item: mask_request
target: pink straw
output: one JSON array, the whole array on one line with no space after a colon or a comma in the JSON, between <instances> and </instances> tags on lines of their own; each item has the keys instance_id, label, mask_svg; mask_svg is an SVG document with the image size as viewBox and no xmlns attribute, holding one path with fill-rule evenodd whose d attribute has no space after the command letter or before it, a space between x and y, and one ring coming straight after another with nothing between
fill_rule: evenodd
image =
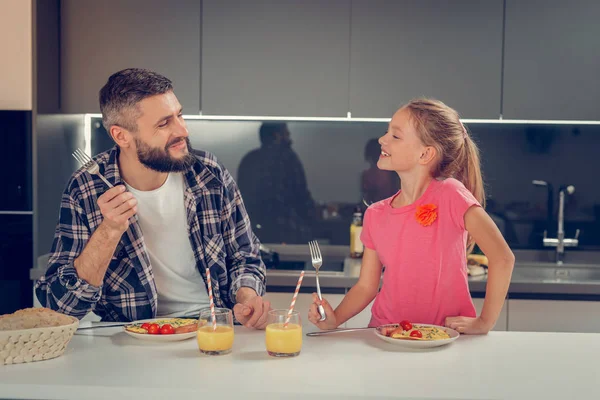
<instances>
[{"instance_id":1,"label":"pink straw","mask_svg":"<svg viewBox=\"0 0 600 400\"><path fill-rule=\"evenodd\" d=\"M295 291L293 297L284 325L284 328L287 328L289 322L291 318L291 315L293 311L294 307L304 275L305 271L303 270L300 275Z\"/></svg>"},{"instance_id":2,"label":"pink straw","mask_svg":"<svg viewBox=\"0 0 600 400\"><path fill-rule=\"evenodd\" d=\"M213 331L216 331L216 320L214 303L212 290L212 286L209 268L206 268L206 273L208 288L209 294L209 298L211 314L213 327Z\"/></svg>"}]
</instances>

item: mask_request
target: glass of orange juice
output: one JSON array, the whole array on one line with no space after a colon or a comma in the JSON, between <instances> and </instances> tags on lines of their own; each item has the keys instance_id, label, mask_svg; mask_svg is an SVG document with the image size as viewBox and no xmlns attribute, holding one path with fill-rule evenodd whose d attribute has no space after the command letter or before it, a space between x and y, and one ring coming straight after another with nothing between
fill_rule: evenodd
<instances>
[{"instance_id":1,"label":"glass of orange juice","mask_svg":"<svg viewBox=\"0 0 600 400\"><path fill-rule=\"evenodd\" d=\"M288 310L273 310L268 312L268 324L266 328L266 348L269 355L277 357L291 357L299 355L302 347L302 327L299 314L296 310L292 312L290 317L289 324L285 324L288 314Z\"/></svg>"},{"instance_id":2,"label":"glass of orange juice","mask_svg":"<svg viewBox=\"0 0 600 400\"><path fill-rule=\"evenodd\" d=\"M200 310L199 319L208 321L197 329L197 341L200 352L209 355L220 355L229 354L232 349L234 339L233 318L231 310L226 308L215 308L216 328L214 330L210 308Z\"/></svg>"}]
</instances>

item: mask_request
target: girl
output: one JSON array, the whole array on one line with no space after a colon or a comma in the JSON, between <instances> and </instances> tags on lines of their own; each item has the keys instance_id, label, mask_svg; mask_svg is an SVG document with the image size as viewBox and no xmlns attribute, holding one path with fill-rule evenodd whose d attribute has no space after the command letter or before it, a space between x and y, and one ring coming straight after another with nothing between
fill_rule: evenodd
<instances>
[{"instance_id":1,"label":"girl","mask_svg":"<svg viewBox=\"0 0 600 400\"><path fill-rule=\"evenodd\" d=\"M309 320L321 329L334 329L361 311L376 297L372 310L371 327L408 320L412 322L444 325L465 334L485 334L493 328L501 311L508 288L514 264L514 256L494 222L484 210L485 200L478 150L460 120L456 111L439 101L419 98L410 102L395 113L384 136L380 138L381 153L377 166L383 170L395 171L401 179L401 190L393 196L371 205L365 213L361 238L365 247L359 280L351 289L335 311L324 298L321 303L315 294L309 313ZM477 317L468 286L466 256L476 243L489 259L489 269L485 300L481 315ZM323 304L327 317L322 323L317 309L318 304ZM385 268L382 289L378 292L383 264Z\"/></svg>"}]
</instances>

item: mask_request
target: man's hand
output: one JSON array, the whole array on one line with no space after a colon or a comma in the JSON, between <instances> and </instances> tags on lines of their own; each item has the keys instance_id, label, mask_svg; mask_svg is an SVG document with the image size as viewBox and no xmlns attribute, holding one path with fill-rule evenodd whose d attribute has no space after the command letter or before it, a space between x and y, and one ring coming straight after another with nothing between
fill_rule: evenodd
<instances>
[{"instance_id":1,"label":"man's hand","mask_svg":"<svg viewBox=\"0 0 600 400\"><path fill-rule=\"evenodd\" d=\"M257 295L255 291L251 288L241 287L236 296L238 303L234 306L233 311L236 319L246 327L256 329L266 329L268 313L271 309L270 302Z\"/></svg>"},{"instance_id":2,"label":"man's hand","mask_svg":"<svg viewBox=\"0 0 600 400\"><path fill-rule=\"evenodd\" d=\"M118 185L108 190L99 197L97 203L104 218L102 223L107 230L120 236L129 228L129 218L133 216L137 211L137 201L131 192L127 192L124 185Z\"/></svg>"},{"instance_id":3,"label":"man's hand","mask_svg":"<svg viewBox=\"0 0 600 400\"><path fill-rule=\"evenodd\" d=\"M462 334L486 334L494 327L483 320L479 317L475 318L458 316L460 317L447 317L445 321L445 326L455 330Z\"/></svg>"},{"instance_id":4,"label":"man's hand","mask_svg":"<svg viewBox=\"0 0 600 400\"><path fill-rule=\"evenodd\" d=\"M132 193L125 191L125 185L118 185L108 190L99 197L97 203L103 216L103 221L92 235L82 252L74 261L74 266L79 277L93 286L98 286L102 284L112 256L121 237L129 226L129 218L137 212L137 202Z\"/></svg>"}]
</instances>

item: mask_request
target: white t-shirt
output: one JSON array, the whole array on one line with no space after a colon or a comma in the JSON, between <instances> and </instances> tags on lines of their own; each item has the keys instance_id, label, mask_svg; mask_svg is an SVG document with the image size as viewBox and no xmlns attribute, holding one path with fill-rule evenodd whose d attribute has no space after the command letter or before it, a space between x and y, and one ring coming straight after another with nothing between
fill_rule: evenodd
<instances>
[{"instance_id":1,"label":"white t-shirt","mask_svg":"<svg viewBox=\"0 0 600 400\"><path fill-rule=\"evenodd\" d=\"M156 284L158 295L158 316L192 315L196 316L199 310L209 306L209 299L204 281L197 268L191 243L189 239L186 212L184 202L184 176L180 173L169 173L166 181L160 188L150 191L140 191L126 184L127 189L132 192L137 201L137 213Z\"/></svg>"}]
</instances>

